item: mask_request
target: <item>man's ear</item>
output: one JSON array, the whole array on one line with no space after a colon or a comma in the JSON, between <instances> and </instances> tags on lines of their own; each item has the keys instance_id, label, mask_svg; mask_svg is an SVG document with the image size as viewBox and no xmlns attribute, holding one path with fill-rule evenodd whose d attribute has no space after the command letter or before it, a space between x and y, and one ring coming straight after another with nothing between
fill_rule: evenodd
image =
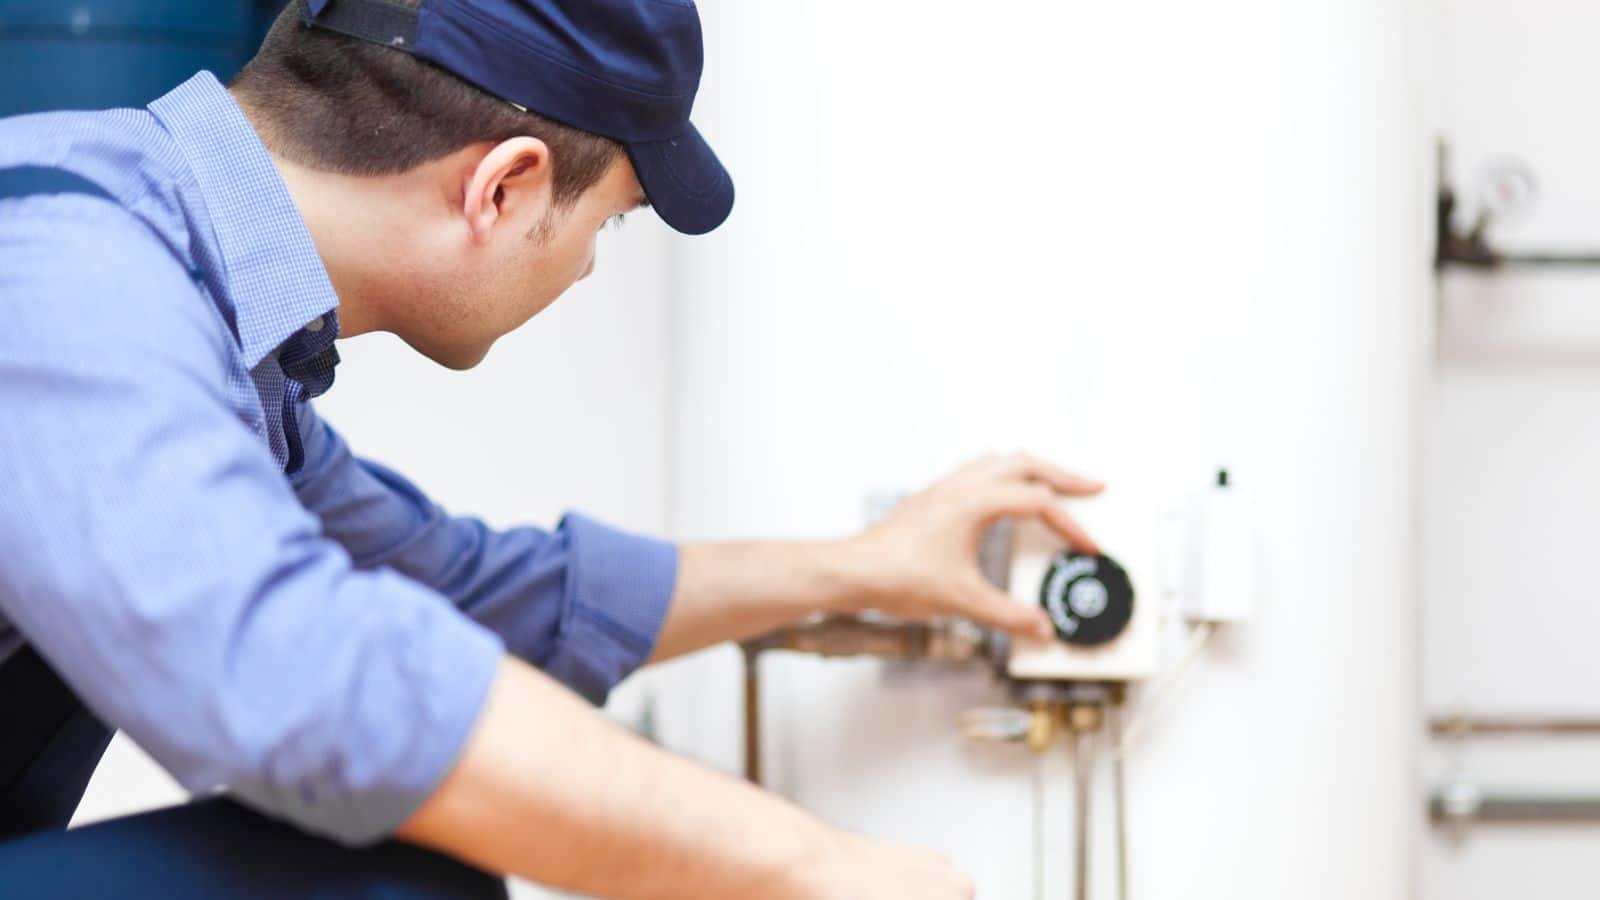
<instances>
[{"instance_id":1,"label":"man's ear","mask_svg":"<svg viewBox=\"0 0 1600 900\"><path fill-rule=\"evenodd\" d=\"M468 177L462 209L474 242L482 243L487 241L495 225L515 208L531 204L538 207L530 211L542 218L552 199L553 173L549 148L543 141L530 137L516 137L493 146L482 158Z\"/></svg>"}]
</instances>

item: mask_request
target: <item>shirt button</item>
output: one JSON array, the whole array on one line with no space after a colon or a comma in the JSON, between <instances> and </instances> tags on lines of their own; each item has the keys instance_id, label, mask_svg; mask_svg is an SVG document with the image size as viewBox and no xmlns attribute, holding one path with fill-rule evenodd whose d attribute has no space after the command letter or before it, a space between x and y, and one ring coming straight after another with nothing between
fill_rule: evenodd
<instances>
[{"instance_id":1,"label":"shirt button","mask_svg":"<svg viewBox=\"0 0 1600 900\"><path fill-rule=\"evenodd\" d=\"M323 328L325 323L323 318L319 317L308 323L304 328L305 331L312 333L320 332Z\"/></svg>"}]
</instances>

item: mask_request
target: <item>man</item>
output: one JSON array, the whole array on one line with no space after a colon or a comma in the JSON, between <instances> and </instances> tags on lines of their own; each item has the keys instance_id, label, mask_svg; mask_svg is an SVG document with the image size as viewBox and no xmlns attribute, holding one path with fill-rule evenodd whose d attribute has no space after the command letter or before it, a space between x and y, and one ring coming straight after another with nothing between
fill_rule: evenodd
<instances>
[{"instance_id":1,"label":"man","mask_svg":"<svg viewBox=\"0 0 1600 900\"><path fill-rule=\"evenodd\" d=\"M714 229L732 208L732 182L687 118L701 71L699 22L692 4L675 0L303 0L286 11L230 91L203 72L144 110L39 115L0 122L0 658L0 837L0 882L5 896L500 896L503 873L601 897L953 899L972 895L964 879L932 854L844 834L751 787L667 754L608 724L591 706L634 667L767 630L814 611L875 608L910 617L957 614L1020 634L1048 634L1047 621L984 583L973 554L980 529L1000 516L1040 517L1070 541L1090 545L1057 501L1100 486L1022 455L978 460L916 497L867 533L839 542L672 546L569 515L555 531L491 531L475 520L448 517L398 474L355 457L310 402L334 381L335 338L388 330L442 365L464 369L594 268L594 234L606 222L646 204L687 234ZM230 796L63 833L111 728L122 728L192 791Z\"/></svg>"}]
</instances>

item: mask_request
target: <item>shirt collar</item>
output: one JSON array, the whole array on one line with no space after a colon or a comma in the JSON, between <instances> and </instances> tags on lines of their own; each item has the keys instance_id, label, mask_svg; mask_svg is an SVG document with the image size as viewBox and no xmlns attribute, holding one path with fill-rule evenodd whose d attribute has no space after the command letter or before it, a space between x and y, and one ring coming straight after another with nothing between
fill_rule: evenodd
<instances>
[{"instance_id":1,"label":"shirt collar","mask_svg":"<svg viewBox=\"0 0 1600 900\"><path fill-rule=\"evenodd\" d=\"M266 148L238 105L213 75L203 70L148 107L164 126L192 169L210 220L224 271L212 275L224 285L235 314L242 355L251 369L307 324L328 315L339 302L304 222Z\"/></svg>"}]
</instances>

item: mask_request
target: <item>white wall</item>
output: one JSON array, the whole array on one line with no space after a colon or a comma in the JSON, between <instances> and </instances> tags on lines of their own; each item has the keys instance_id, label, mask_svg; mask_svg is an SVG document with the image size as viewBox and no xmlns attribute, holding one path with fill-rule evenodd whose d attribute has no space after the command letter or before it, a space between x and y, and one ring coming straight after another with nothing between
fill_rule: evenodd
<instances>
[{"instance_id":1,"label":"white wall","mask_svg":"<svg viewBox=\"0 0 1600 900\"><path fill-rule=\"evenodd\" d=\"M974 451L1028 447L1112 480L1106 504L1145 504L1227 462L1264 508L1267 597L1259 620L1224 638L1129 765L1136 897L1398 897L1408 894L1419 807L1414 771L1414 489L1416 404L1428 317L1422 147L1406 57L1412 6L1385 0L1126 4L995 2L975 11L947 4L704 2L711 67L698 118L740 182L741 203L725 230L686 247L676 266L675 517L683 537L836 535L858 528L869 493L921 484ZM981 676L927 676L865 664L774 659L769 670L771 784L834 822L943 849L977 877L981 897L1029 896L1028 761L1020 750L963 746L952 727L961 709L1003 699ZM678 666L661 714L666 741L731 768L738 766L738 683L731 653ZM1048 759L1050 895L1067 895L1067 759ZM1098 897L1112 888L1103 845L1095 878Z\"/></svg>"},{"instance_id":2,"label":"white wall","mask_svg":"<svg viewBox=\"0 0 1600 900\"><path fill-rule=\"evenodd\" d=\"M1425 702L1427 710L1599 715L1592 636L1600 625L1589 569L1600 514L1600 271L1484 276L1453 274L1442 283L1436 385L1429 406L1424 504ZM1600 244L1600 128L1587 106L1597 84L1593 49L1600 41L1600 7L1580 0L1431 0L1435 58L1428 90L1433 127L1454 145L1457 180L1469 194L1489 161L1507 156L1525 159L1541 181L1541 197L1532 211L1497 230L1498 243L1510 248L1549 249ZM1472 830L1461 844L1431 832L1424 848L1424 897L1456 900L1528 895L1555 900L1593 896L1594 827L1494 826ZM1600 793L1600 739L1526 738L1481 741L1462 747L1434 741L1424 762L1430 785L1459 772L1489 788Z\"/></svg>"}]
</instances>

